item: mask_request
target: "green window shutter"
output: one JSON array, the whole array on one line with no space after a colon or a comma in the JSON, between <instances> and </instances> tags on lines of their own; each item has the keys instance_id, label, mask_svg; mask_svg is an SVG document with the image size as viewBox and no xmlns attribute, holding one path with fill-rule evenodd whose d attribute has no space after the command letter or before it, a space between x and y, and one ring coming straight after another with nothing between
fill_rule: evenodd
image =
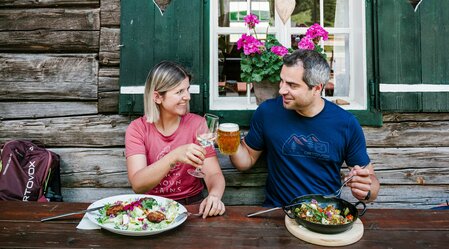
<instances>
[{"instance_id":1,"label":"green window shutter","mask_svg":"<svg viewBox=\"0 0 449 249\"><path fill-rule=\"evenodd\" d=\"M121 42L120 67L120 82L121 90L119 108L120 114L143 114L143 92L135 94L125 94L124 91L137 91L142 90L148 73L154 65L163 60L169 60L177 62L186 67L193 75L191 85L199 85L199 94L192 93L190 105L192 112L203 112L203 100L205 75L208 71L204 64L204 54L207 49L204 45L203 18L204 10L203 1L172 1L162 16L152 1L121 1ZM129 88L138 86L142 88Z\"/></svg>"},{"instance_id":2,"label":"green window shutter","mask_svg":"<svg viewBox=\"0 0 449 249\"><path fill-rule=\"evenodd\" d=\"M446 12L449 7L449 1L426 0L422 2L416 13L408 1L397 1L377 0L378 11L379 71L379 82L387 86L396 84L417 85L436 85L449 86L449 53L447 53L449 46L443 39L449 36L449 30L446 25L449 21L449 16ZM449 111L449 92L423 92L422 90L406 92L380 91L381 110L386 111L415 112L430 112ZM427 86L421 89L427 90Z\"/></svg>"}]
</instances>

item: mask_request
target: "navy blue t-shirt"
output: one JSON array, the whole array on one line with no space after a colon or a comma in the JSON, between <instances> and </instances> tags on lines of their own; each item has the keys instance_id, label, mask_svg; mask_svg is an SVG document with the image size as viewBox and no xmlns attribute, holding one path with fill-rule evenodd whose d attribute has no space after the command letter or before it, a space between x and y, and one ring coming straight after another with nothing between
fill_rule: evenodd
<instances>
[{"instance_id":1,"label":"navy blue t-shirt","mask_svg":"<svg viewBox=\"0 0 449 249\"><path fill-rule=\"evenodd\" d=\"M302 116L295 111L284 109L281 96L264 102L259 106L252 118L249 132L245 138L246 145L257 151L265 150L267 156L268 174L266 185L266 198L263 206L279 206L288 204L294 198L307 194L331 194L341 186L340 175L340 170L344 161L349 166L369 164L370 160L367 153L365 139L362 128L354 116L337 105L326 100L324 108L319 114L311 118Z\"/></svg>"}]
</instances>

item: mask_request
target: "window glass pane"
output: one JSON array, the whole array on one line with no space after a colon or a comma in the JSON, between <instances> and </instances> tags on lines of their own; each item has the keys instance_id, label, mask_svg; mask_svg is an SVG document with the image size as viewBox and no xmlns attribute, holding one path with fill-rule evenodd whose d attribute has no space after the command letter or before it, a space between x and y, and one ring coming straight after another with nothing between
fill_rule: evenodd
<instances>
[{"instance_id":1,"label":"window glass pane","mask_svg":"<svg viewBox=\"0 0 449 249\"><path fill-rule=\"evenodd\" d=\"M274 17L275 13L274 8L274 0L255 0L251 1L251 13L257 15L260 22L257 26L258 27L262 27L266 28L268 25L273 26L275 25Z\"/></svg>"},{"instance_id":2,"label":"window glass pane","mask_svg":"<svg viewBox=\"0 0 449 249\"><path fill-rule=\"evenodd\" d=\"M291 16L291 26L294 27L308 27L314 24L315 23L320 23L320 17L319 0L296 0L296 6Z\"/></svg>"},{"instance_id":3,"label":"window glass pane","mask_svg":"<svg viewBox=\"0 0 449 249\"><path fill-rule=\"evenodd\" d=\"M218 63L219 67L218 72L218 91L220 97L227 97L246 96L246 83L242 82L240 78L240 52L237 48L236 42L240 35L241 34L232 34L228 35L219 35L218 38L219 49L218 52Z\"/></svg>"},{"instance_id":4,"label":"window glass pane","mask_svg":"<svg viewBox=\"0 0 449 249\"><path fill-rule=\"evenodd\" d=\"M248 8L246 0L218 0L218 27L244 27L244 18L247 14L247 10Z\"/></svg>"},{"instance_id":5,"label":"window glass pane","mask_svg":"<svg viewBox=\"0 0 449 249\"><path fill-rule=\"evenodd\" d=\"M349 14L348 12L349 8L349 4L348 0L324 0L324 26L326 27L347 28L349 25Z\"/></svg>"},{"instance_id":6,"label":"window glass pane","mask_svg":"<svg viewBox=\"0 0 449 249\"><path fill-rule=\"evenodd\" d=\"M331 78L326 90L326 96L345 97L349 96L350 80L350 69L349 34L330 34L328 40L324 42L324 48L328 58L328 61L331 67Z\"/></svg>"},{"instance_id":7,"label":"window glass pane","mask_svg":"<svg viewBox=\"0 0 449 249\"><path fill-rule=\"evenodd\" d=\"M327 59L329 64L331 68L331 77L326 87L325 96L330 97L334 96L337 97L348 97L349 95L350 82L349 81L350 77L349 42L349 34L329 34L327 41L324 41L324 50L327 55ZM292 46L293 50L298 48L297 44L304 35L291 35Z\"/></svg>"}]
</instances>

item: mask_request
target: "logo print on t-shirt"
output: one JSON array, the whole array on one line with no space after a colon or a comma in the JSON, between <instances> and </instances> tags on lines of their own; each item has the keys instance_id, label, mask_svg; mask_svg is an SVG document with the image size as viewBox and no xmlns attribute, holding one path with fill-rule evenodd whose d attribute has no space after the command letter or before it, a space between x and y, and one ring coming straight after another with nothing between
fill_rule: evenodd
<instances>
[{"instance_id":1,"label":"logo print on t-shirt","mask_svg":"<svg viewBox=\"0 0 449 249\"><path fill-rule=\"evenodd\" d=\"M170 145L168 145L162 149L159 153L156 158L157 158L157 162L158 161L171 151L171 149ZM171 171L178 170L178 169L181 164L180 162L176 162L176 165L169 170Z\"/></svg>"},{"instance_id":2,"label":"logo print on t-shirt","mask_svg":"<svg viewBox=\"0 0 449 249\"><path fill-rule=\"evenodd\" d=\"M152 191L153 194L165 194L181 192L183 191L181 187L182 183L182 180L178 178L180 176L180 172L178 170L181 166L182 162L177 162L175 166L174 167L170 169L170 171L166 176ZM167 154L171 151L171 149L170 145L166 145L157 155L157 161L164 157Z\"/></svg>"},{"instance_id":3,"label":"logo print on t-shirt","mask_svg":"<svg viewBox=\"0 0 449 249\"><path fill-rule=\"evenodd\" d=\"M294 133L284 144L282 150L283 154L293 156L297 156L310 157L318 159L325 160L329 159L329 143L321 141L313 134L308 135L307 137L303 135L298 136Z\"/></svg>"}]
</instances>

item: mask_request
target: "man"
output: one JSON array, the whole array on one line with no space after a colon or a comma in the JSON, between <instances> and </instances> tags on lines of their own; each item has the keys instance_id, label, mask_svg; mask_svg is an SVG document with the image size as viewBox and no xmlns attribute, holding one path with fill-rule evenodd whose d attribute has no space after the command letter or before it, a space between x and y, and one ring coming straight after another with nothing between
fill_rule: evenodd
<instances>
[{"instance_id":1,"label":"man","mask_svg":"<svg viewBox=\"0 0 449 249\"><path fill-rule=\"evenodd\" d=\"M252 117L250 129L246 137L242 141L237 152L229 157L236 168L243 171L252 167L264 150L267 154L268 174L266 185L266 198L263 206L281 206L287 204L296 197L307 194L331 194L341 187L340 169L344 162L352 169L346 178L355 175L347 185L351 188L352 194L356 199L370 201L376 199L380 186L367 153L363 131L355 117L335 104L322 98L321 93L329 79L330 71L329 65L319 53L309 50L298 50L284 57L284 63L280 76L280 97L263 102L258 108Z\"/></svg>"}]
</instances>

